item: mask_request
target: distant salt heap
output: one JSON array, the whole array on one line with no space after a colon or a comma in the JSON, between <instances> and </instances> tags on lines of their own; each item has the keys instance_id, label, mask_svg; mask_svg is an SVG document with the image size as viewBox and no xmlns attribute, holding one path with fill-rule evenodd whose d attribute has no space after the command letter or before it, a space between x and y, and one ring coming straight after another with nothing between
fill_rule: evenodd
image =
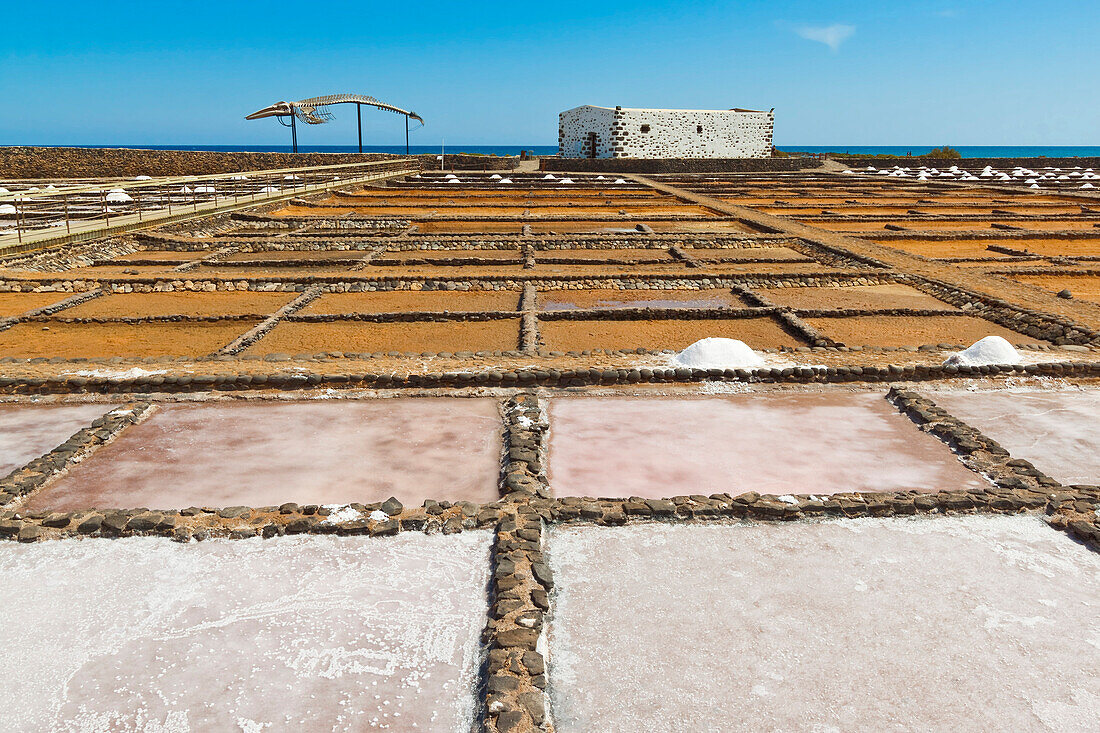
<instances>
[{"instance_id":1,"label":"distant salt heap","mask_svg":"<svg viewBox=\"0 0 1100 733\"><path fill-rule=\"evenodd\" d=\"M953 354L945 361L943 365L966 366L998 365L1007 364L1022 364L1020 354L1008 341L999 336L988 336L981 339L963 351Z\"/></svg>"},{"instance_id":2,"label":"distant salt heap","mask_svg":"<svg viewBox=\"0 0 1100 733\"><path fill-rule=\"evenodd\" d=\"M128 203L133 201L133 198L121 188L114 188L109 191L105 198L106 203Z\"/></svg>"},{"instance_id":3,"label":"distant salt heap","mask_svg":"<svg viewBox=\"0 0 1100 733\"><path fill-rule=\"evenodd\" d=\"M674 362L685 367L704 369L715 368L726 369L761 367L765 365L764 359L743 342L739 340L717 337L708 337L700 340L690 345L674 356Z\"/></svg>"}]
</instances>

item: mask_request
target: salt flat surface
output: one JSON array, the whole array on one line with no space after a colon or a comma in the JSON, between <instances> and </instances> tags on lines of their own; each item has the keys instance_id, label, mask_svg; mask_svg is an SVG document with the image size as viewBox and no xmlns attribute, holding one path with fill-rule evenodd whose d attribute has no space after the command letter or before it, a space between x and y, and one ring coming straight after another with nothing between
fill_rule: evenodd
<instances>
[{"instance_id":1,"label":"salt flat surface","mask_svg":"<svg viewBox=\"0 0 1100 733\"><path fill-rule=\"evenodd\" d=\"M501 424L496 400L414 398L349 401L211 405L167 405L28 502L28 508L69 510L91 507L145 507L168 509L192 506L271 505L289 501L317 504L383 501L392 495L408 505L419 505L425 498L485 502L497 499Z\"/></svg>"},{"instance_id":2,"label":"salt flat surface","mask_svg":"<svg viewBox=\"0 0 1100 733\"><path fill-rule=\"evenodd\" d=\"M663 498L678 495L754 491L777 493L827 494L848 491L939 490L988 486L982 478L965 468L940 441L921 432L885 400L881 393L751 393L695 399L561 398L550 402L550 482L556 495Z\"/></svg>"},{"instance_id":3,"label":"salt flat surface","mask_svg":"<svg viewBox=\"0 0 1100 733\"><path fill-rule=\"evenodd\" d=\"M2 405L0 409L0 477L58 446L75 433L112 409L111 405L68 405L46 406Z\"/></svg>"},{"instance_id":4,"label":"salt flat surface","mask_svg":"<svg viewBox=\"0 0 1100 733\"><path fill-rule=\"evenodd\" d=\"M469 730L474 714L480 635L487 615L486 594L491 536L485 531L446 536L409 533L389 538L291 537L266 540L216 540L182 545L155 538L59 541L0 547L0 597L4 598L4 621L0 626L0 664L5 690L0 699L0 719L9 731L232 731Z\"/></svg>"},{"instance_id":5,"label":"salt flat surface","mask_svg":"<svg viewBox=\"0 0 1100 733\"><path fill-rule=\"evenodd\" d=\"M1100 557L1032 517L970 516L750 525L638 525L611 529L590 527L552 528L548 554L556 580L553 617L548 629L551 706L557 731L1094 731L1100 710Z\"/></svg>"},{"instance_id":6,"label":"salt flat surface","mask_svg":"<svg viewBox=\"0 0 1100 733\"><path fill-rule=\"evenodd\" d=\"M998 442L1016 458L1026 459L1058 481L1067 484L1096 484L1100 482L1100 391L980 391L942 390L928 393L937 404Z\"/></svg>"}]
</instances>

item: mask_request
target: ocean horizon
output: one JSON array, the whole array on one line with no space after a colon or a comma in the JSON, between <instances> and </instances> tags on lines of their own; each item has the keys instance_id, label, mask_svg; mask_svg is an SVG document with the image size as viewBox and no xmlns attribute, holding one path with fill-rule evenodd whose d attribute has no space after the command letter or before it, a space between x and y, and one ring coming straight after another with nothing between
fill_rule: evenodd
<instances>
[{"instance_id":1,"label":"ocean horizon","mask_svg":"<svg viewBox=\"0 0 1100 733\"><path fill-rule=\"evenodd\" d=\"M965 158L1088 157L1100 157L1100 146L1063 145L1059 146L951 146ZM779 145L778 149L785 152L842 153L869 155L917 156L927 153L940 145L903 145L881 146L837 145ZM291 145L169 145L128 144L124 145L45 145L32 147L63 147L228 152L291 152ZM446 146L445 150L448 154L517 155L522 151L541 156L556 155L557 145L473 145L455 144ZM298 145L299 153L352 153L358 151L358 145ZM363 145L363 153L404 154L407 148L403 145ZM441 149L439 145L409 145L409 154L439 154Z\"/></svg>"}]
</instances>

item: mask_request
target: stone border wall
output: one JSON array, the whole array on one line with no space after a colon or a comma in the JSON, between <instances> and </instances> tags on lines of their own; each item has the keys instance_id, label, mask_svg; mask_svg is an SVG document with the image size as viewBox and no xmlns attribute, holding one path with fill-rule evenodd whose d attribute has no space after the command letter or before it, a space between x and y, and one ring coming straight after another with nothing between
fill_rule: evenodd
<instances>
[{"instance_id":1,"label":"stone border wall","mask_svg":"<svg viewBox=\"0 0 1100 733\"><path fill-rule=\"evenodd\" d=\"M393 159L406 156L374 153L304 153L153 150L114 148L86 148L13 146L0 148L0 178L21 179L56 178L131 178L138 175L165 176L208 175L257 170L332 165Z\"/></svg>"},{"instance_id":2,"label":"stone border wall","mask_svg":"<svg viewBox=\"0 0 1100 733\"><path fill-rule=\"evenodd\" d=\"M823 160L809 158L764 158L758 159L746 158L724 159L632 159L626 158L606 159L544 157L539 159L540 171L561 171L595 173L624 173L657 174L759 172L787 172L822 167Z\"/></svg>"},{"instance_id":3,"label":"stone border wall","mask_svg":"<svg viewBox=\"0 0 1100 733\"><path fill-rule=\"evenodd\" d=\"M917 168L921 166L941 168L948 168L953 165L967 169L975 168L980 169L988 165L996 169L1012 168L1018 165L1026 168L1037 169L1048 167L1073 168L1074 166L1100 168L1100 157L1029 157L1001 158L991 157L983 158L937 159L913 157L867 158L848 157L840 154L828 154L829 159L837 161L854 169L865 168L870 165L880 169L895 166Z\"/></svg>"}]
</instances>

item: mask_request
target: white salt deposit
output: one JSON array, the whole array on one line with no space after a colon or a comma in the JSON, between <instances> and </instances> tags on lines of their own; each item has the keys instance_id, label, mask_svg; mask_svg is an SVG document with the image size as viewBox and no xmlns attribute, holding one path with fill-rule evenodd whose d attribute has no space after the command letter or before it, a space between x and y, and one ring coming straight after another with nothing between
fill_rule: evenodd
<instances>
[{"instance_id":1,"label":"white salt deposit","mask_svg":"<svg viewBox=\"0 0 1100 733\"><path fill-rule=\"evenodd\" d=\"M502 177L498 174L494 174L490 176L491 181L492 180L498 180Z\"/></svg>"},{"instance_id":2,"label":"white salt deposit","mask_svg":"<svg viewBox=\"0 0 1100 733\"><path fill-rule=\"evenodd\" d=\"M0 597L7 599L0 631L0 673L6 681L0 711L4 731L228 731L245 730L349 731L354 730L470 730L475 718L479 639L485 620L491 534L477 531L448 535L408 533L382 539L314 536L179 544L156 538L57 541L25 545L7 543L0 555Z\"/></svg>"},{"instance_id":3,"label":"white salt deposit","mask_svg":"<svg viewBox=\"0 0 1100 733\"><path fill-rule=\"evenodd\" d=\"M560 179L559 183L562 184L573 184L573 179L567 177L565 178Z\"/></svg>"},{"instance_id":4,"label":"white salt deposit","mask_svg":"<svg viewBox=\"0 0 1100 733\"><path fill-rule=\"evenodd\" d=\"M111 189L105 198L106 202L111 203L125 203L132 202L133 198L121 188L117 188L115 189Z\"/></svg>"},{"instance_id":5,"label":"white salt deposit","mask_svg":"<svg viewBox=\"0 0 1100 733\"><path fill-rule=\"evenodd\" d=\"M289 175L283 176L284 180L301 180L299 176L291 174L287 174Z\"/></svg>"},{"instance_id":6,"label":"white salt deposit","mask_svg":"<svg viewBox=\"0 0 1100 733\"><path fill-rule=\"evenodd\" d=\"M260 193L271 193L278 192L280 189L271 186L267 186L260 189Z\"/></svg>"},{"instance_id":7,"label":"white salt deposit","mask_svg":"<svg viewBox=\"0 0 1100 733\"><path fill-rule=\"evenodd\" d=\"M613 183L616 184L625 184L626 180L622 178L616 178Z\"/></svg>"},{"instance_id":8,"label":"white salt deposit","mask_svg":"<svg viewBox=\"0 0 1100 733\"><path fill-rule=\"evenodd\" d=\"M677 364L686 367L704 369L715 368L728 369L761 367L765 365L764 359L741 340L718 337L708 337L695 342L676 354L673 360Z\"/></svg>"},{"instance_id":9,"label":"white salt deposit","mask_svg":"<svg viewBox=\"0 0 1100 733\"><path fill-rule=\"evenodd\" d=\"M509 184L513 183L512 179L508 178L503 178L498 182L501 184Z\"/></svg>"},{"instance_id":10,"label":"white salt deposit","mask_svg":"<svg viewBox=\"0 0 1100 733\"><path fill-rule=\"evenodd\" d=\"M979 340L963 351L952 354L944 363L945 365L966 366L975 366L999 364L1022 364L1020 354L1007 340L1000 336L992 335Z\"/></svg>"},{"instance_id":11,"label":"white salt deposit","mask_svg":"<svg viewBox=\"0 0 1100 733\"><path fill-rule=\"evenodd\" d=\"M543 180L556 180L556 176L555 176L551 173L547 173L547 174L543 176Z\"/></svg>"},{"instance_id":12,"label":"white salt deposit","mask_svg":"<svg viewBox=\"0 0 1100 733\"><path fill-rule=\"evenodd\" d=\"M444 176L444 178L449 179L453 179L458 177L453 173L449 173Z\"/></svg>"},{"instance_id":13,"label":"white salt deposit","mask_svg":"<svg viewBox=\"0 0 1100 733\"><path fill-rule=\"evenodd\" d=\"M331 505L323 505L331 513L320 523L330 525L334 525L352 521L361 518L362 514L348 505Z\"/></svg>"},{"instance_id":14,"label":"white salt deposit","mask_svg":"<svg viewBox=\"0 0 1100 733\"><path fill-rule=\"evenodd\" d=\"M215 186L198 186L193 190L197 193L215 193L216 191Z\"/></svg>"},{"instance_id":15,"label":"white salt deposit","mask_svg":"<svg viewBox=\"0 0 1100 733\"><path fill-rule=\"evenodd\" d=\"M0 215L15 215L18 213L16 207L11 204L0 204Z\"/></svg>"},{"instance_id":16,"label":"white salt deposit","mask_svg":"<svg viewBox=\"0 0 1100 733\"><path fill-rule=\"evenodd\" d=\"M858 519L826 522L741 525L638 525L626 527L555 527L550 530L547 555L556 580L548 637L551 704L558 732L589 731L1053 731L1093 731L1100 707L1100 621L1100 557L1032 516L958 516L911 519Z\"/></svg>"},{"instance_id":17,"label":"white salt deposit","mask_svg":"<svg viewBox=\"0 0 1100 733\"><path fill-rule=\"evenodd\" d=\"M134 176L133 180L152 180L151 176L144 175Z\"/></svg>"}]
</instances>

